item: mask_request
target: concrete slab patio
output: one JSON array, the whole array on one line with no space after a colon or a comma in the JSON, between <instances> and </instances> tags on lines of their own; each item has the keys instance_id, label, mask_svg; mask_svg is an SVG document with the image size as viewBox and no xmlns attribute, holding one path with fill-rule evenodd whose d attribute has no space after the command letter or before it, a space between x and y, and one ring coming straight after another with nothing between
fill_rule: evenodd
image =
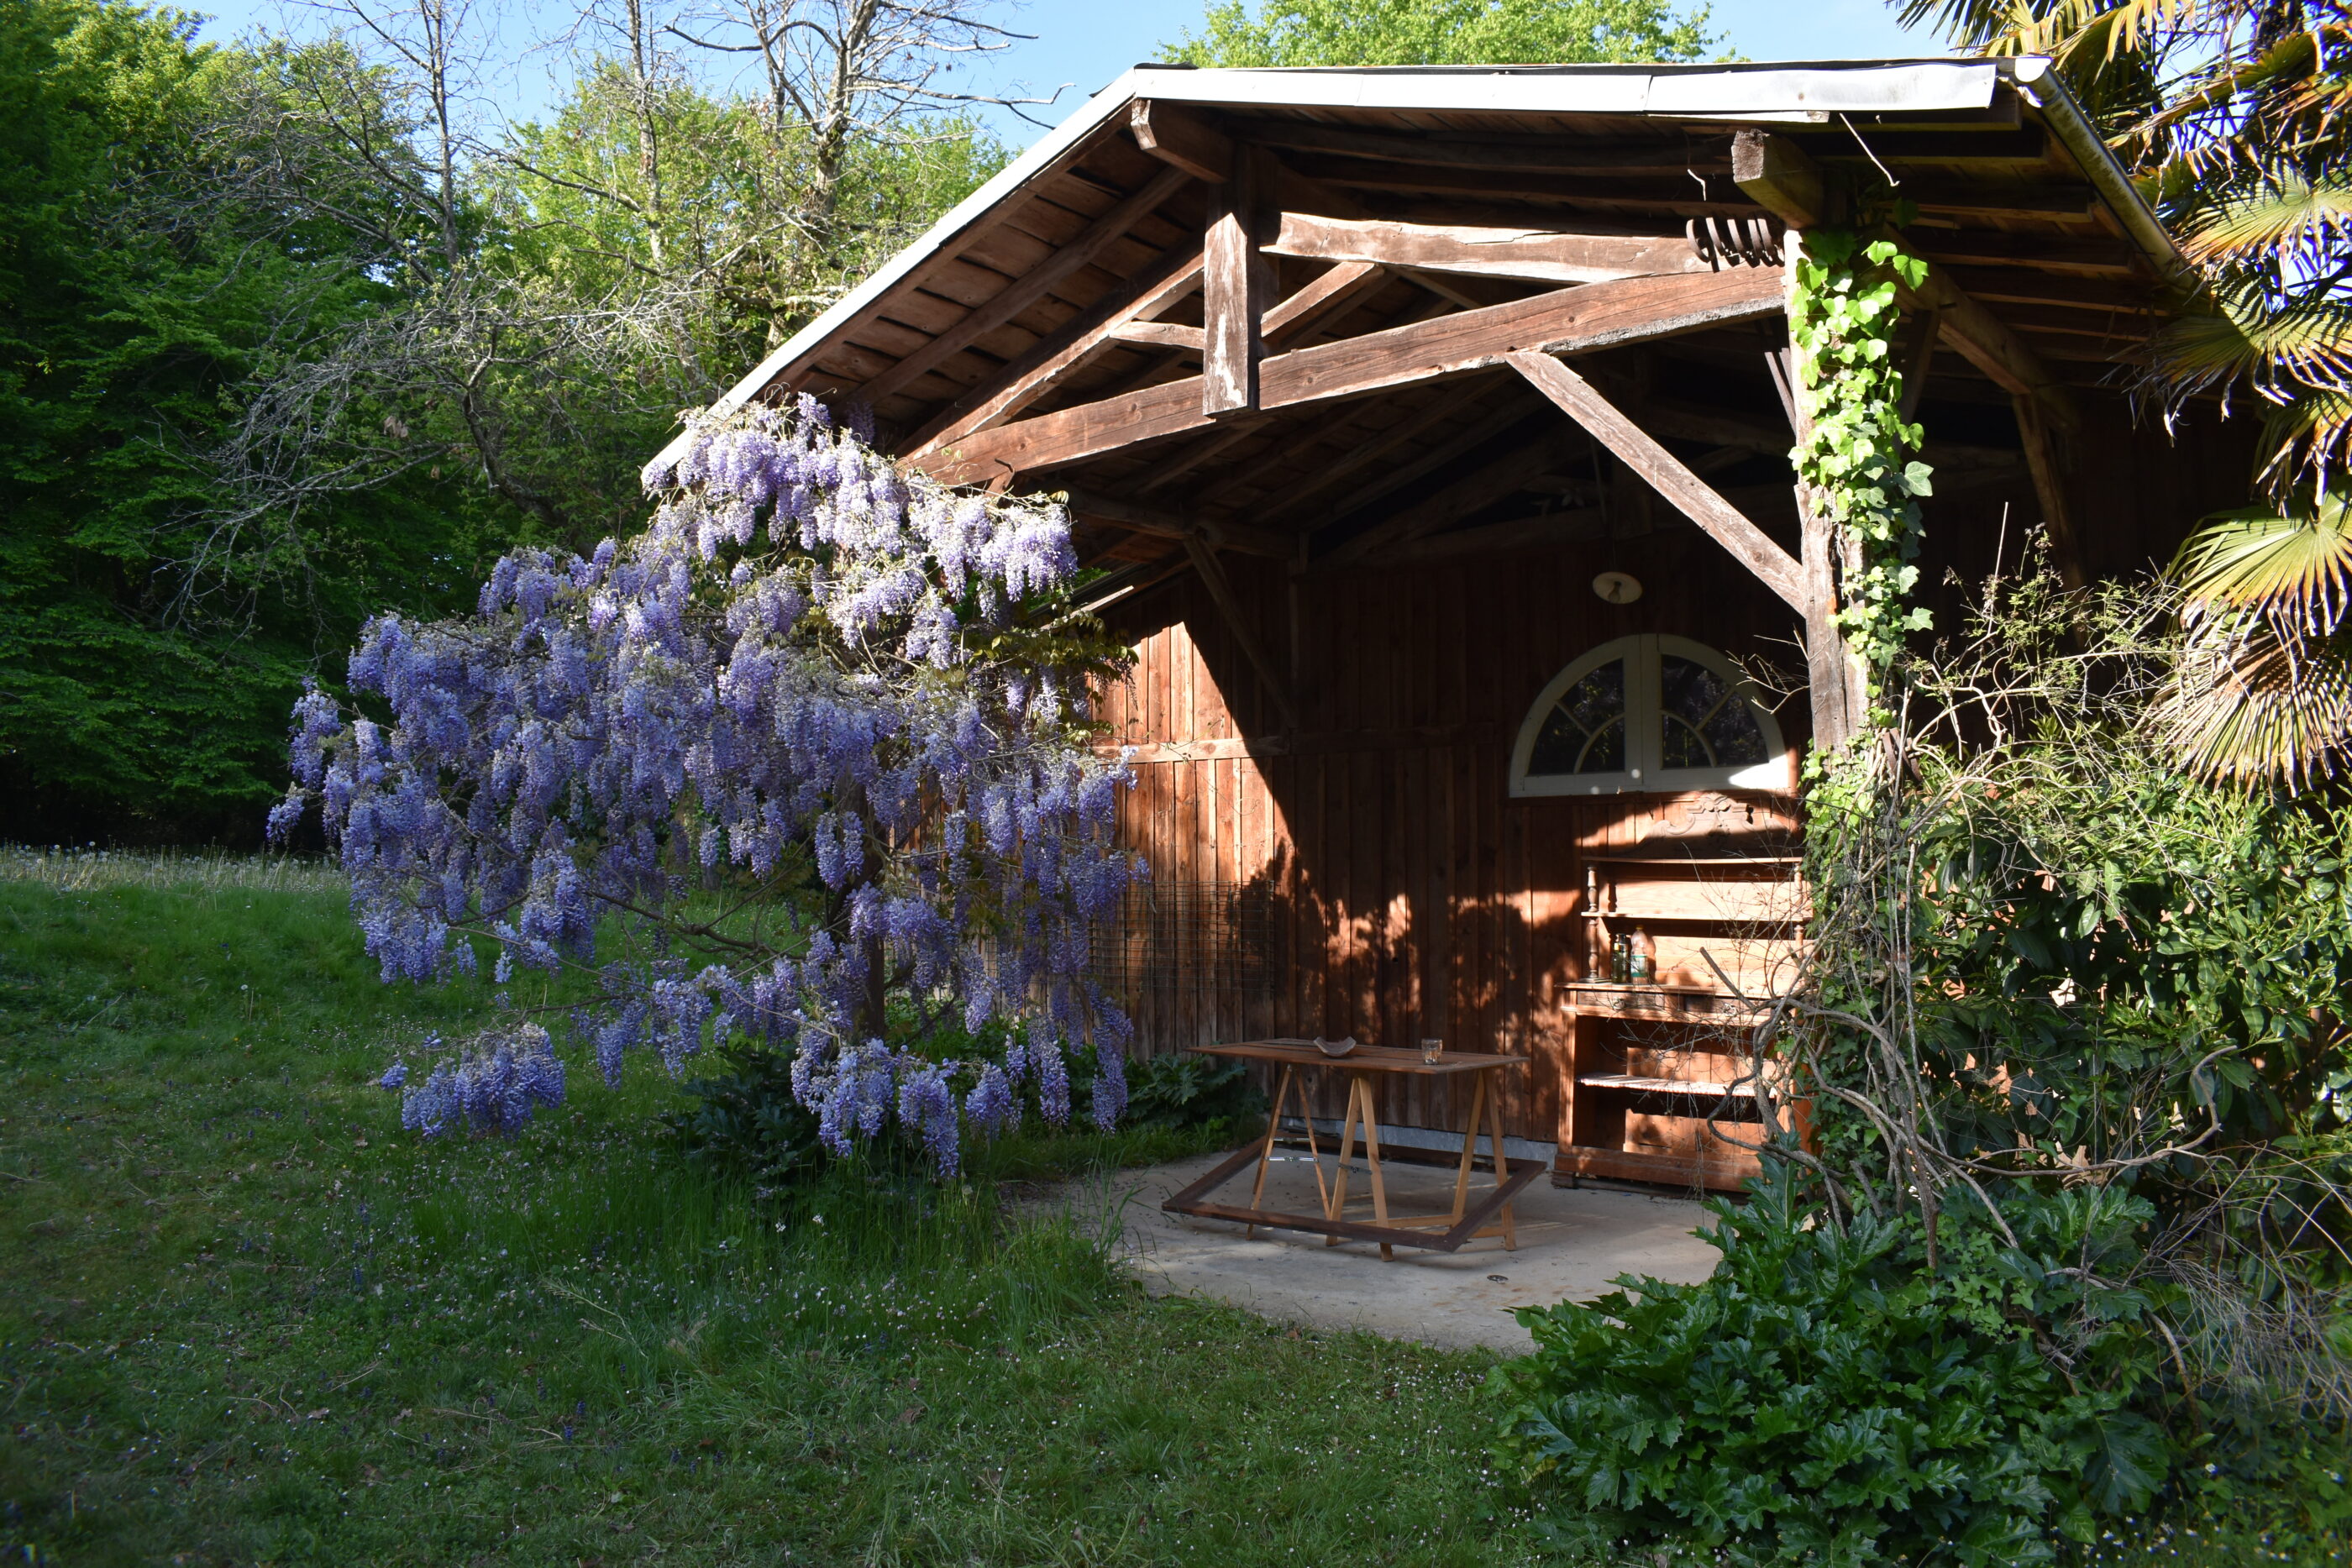
<instances>
[{"instance_id":1,"label":"concrete slab patio","mask_svg":"<svg viewBox=\"0 0 2352 1568\"><path fill-rule=\"evenodd\" d=\"M1711 1273L1719 1254L1693 1233L1714 1218L1691 1198L1619 1190L1556 1187L1541 1176L1516 1199L1517 1249L1507 1252L1499 1238L1475 1238L1454 1254L1399 1248L1390 1262L1369 1242L1328 1246L1320 1236L1260 1229L1252 1240L1239 1223L1169 1214L1160 1201L1213 1167L1219 1155L1114 1176L1102 1197L1118 1205L1126 1251L1139 1278L1153 1294L1196 1295L1325 1329L1360 1328L1386 1336L1452 1347L1486 1346L1512 1354L1530 1348L1529 1335L1508 1313L1515 1308L1602 1295L1619 1273L1646 1274L1675 1282L1696 1282ZM1393 1161L1384 1166L1391 1213L1435 1212L1451 1206L1452 1170ZM1318 1211L1313 1172L1302 1152L1278 1160L1267 1187L1266 1207L1295 1212ZM1220 1193L1231 1202L1246 1202L1250 1177L1245 1172ZM1350 1192L1365 1196L1360 1171Z\"/></svg>"}]
</instances>

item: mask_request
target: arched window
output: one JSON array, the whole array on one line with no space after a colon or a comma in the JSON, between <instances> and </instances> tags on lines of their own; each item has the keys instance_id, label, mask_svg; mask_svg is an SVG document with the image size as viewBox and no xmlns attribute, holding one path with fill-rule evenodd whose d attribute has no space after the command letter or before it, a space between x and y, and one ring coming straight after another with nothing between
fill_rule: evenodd
<instances>
[{"instance_id":1,"label":"arched window","mask_svg":"<svg viewBox=\"0 0 2352 1568\"><path fill-rule=\"evenodd\" d=\"M1571 795L1736 788L1784 790L1793 787L1780 731L1770 714L1752 699L1748 685L1718 653L1685 638L1644 634L1619 639L1591 650L1567 667L1541 692L1522 727L1511 762L1511 793L1515 796Z\"/></svg>"}]
</instances>

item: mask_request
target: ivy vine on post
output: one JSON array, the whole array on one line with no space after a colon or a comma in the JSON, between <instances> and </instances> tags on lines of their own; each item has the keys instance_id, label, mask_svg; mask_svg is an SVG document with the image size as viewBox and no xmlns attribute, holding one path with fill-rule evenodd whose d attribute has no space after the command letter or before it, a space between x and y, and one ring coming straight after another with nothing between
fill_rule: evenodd
<instances>
[{"instance_id":1,"label":"ivy vine on post","mask_svg":"<svg viewBox=\"0 0 2352 1568\"><path fill-rule=\"evenodd\" d=\"M1899 319L1898 281L1917 287L1926 277L1926 264L1889 237L1867 241L1843 229L1808 230L1795 265L1790 319L1804 434L1792 455L1811 505L1848 545L1839 624L1865 673L1871 704L1867 725L1882 728L1889 720L1885 681L1907 633L1929 625L1928 612L1906 601L1916 580L1921 522L1917 498L1930 494L1930 469L1909 455L1921 444L1921 430L1903 418L1901 376L1892 349Z\"/></svg>"}]
</instances>

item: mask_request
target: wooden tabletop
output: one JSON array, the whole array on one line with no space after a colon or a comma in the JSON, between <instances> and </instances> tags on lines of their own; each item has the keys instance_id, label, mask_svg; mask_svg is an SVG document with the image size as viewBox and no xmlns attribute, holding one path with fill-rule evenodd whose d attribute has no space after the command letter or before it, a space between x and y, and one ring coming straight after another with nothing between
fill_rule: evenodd
<instances>
[{"instance_id":1,"label":"wooden tabletop","mask_svg":"<svg viewBox=\"0 0 2352 1568\"><path fill-rule=\"evenodd\" d=\"M1379 1072L1443 1075L1528 1065L1526 1057L1445 1051L1434 1063L1423 1061L1419 1051L1360 1045L1345 1056L1329 1057L1307 1040L1272 1040L1191 1047L1197 1053L1246 1060Z\"/></svg>"}]
</instances>

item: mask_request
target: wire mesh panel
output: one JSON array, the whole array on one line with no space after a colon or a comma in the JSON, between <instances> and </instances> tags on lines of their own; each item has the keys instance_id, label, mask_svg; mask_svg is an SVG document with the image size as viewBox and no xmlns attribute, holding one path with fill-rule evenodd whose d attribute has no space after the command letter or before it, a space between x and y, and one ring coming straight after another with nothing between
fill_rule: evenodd
<instances>
[{"instance_id":1,"label":"wire mesh panel","mask_svg":"<svg viewBox=\"0 0 2352 1568\"><path fill-rule=\"evenodd\" d=\"M1092 962L1097 983L1120 1000L1138 1026L1139 1045L1149 1054L1229 1037L1244 1029L1252 1004L1271 1001L1280 967L1275 894L1263 885L1225 882L1155 881L1129 888L1118 915L1097 928Z\"/></svg>"}]
</instances>

